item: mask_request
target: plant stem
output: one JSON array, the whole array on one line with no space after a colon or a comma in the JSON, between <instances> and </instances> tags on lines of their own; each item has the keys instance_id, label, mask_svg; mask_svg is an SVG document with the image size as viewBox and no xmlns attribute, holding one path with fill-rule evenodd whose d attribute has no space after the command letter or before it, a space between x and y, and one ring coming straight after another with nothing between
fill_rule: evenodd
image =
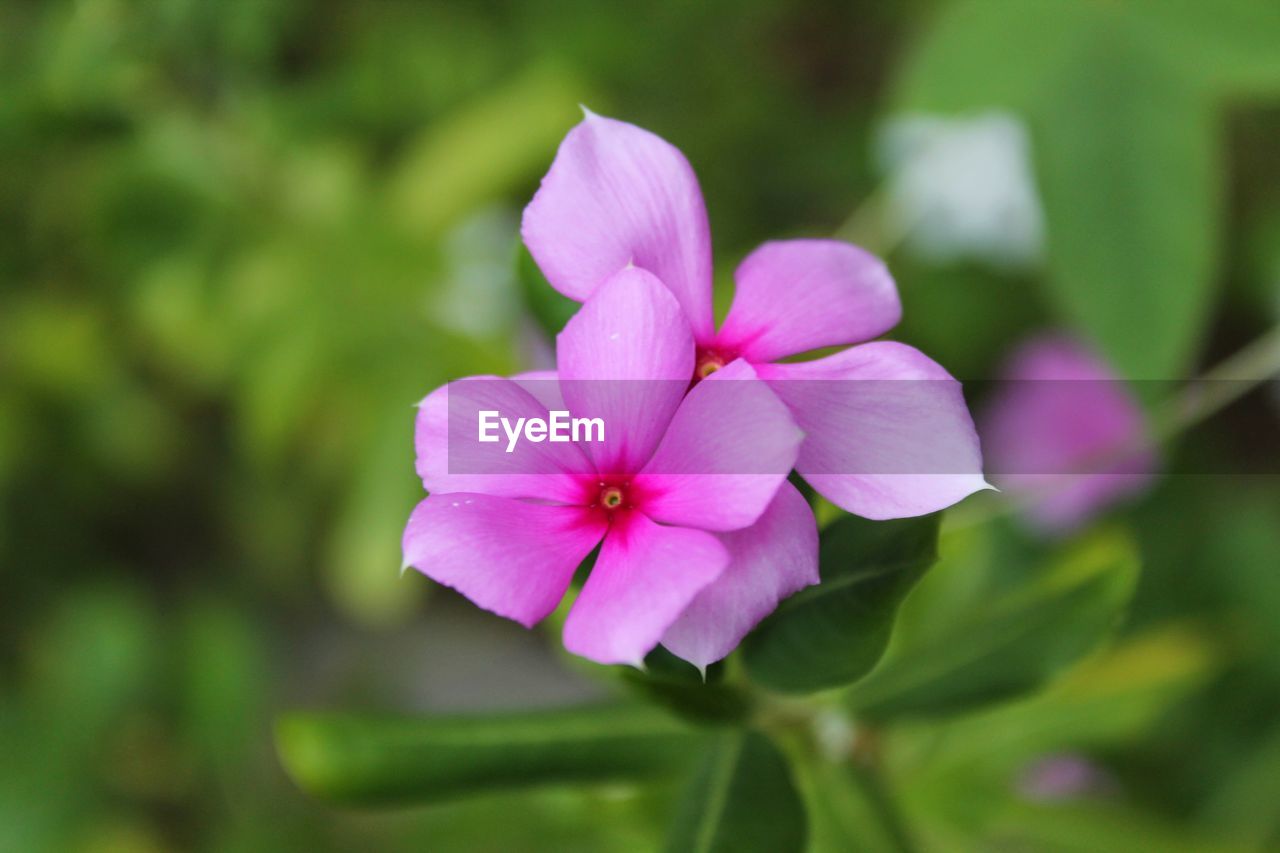
<instances>
[{"instance_id":1,"label":"plant stem","mask_svg":"<svg viewBox=\"0 0 1280 853\"><path fill-rule=\"evenodd\" d=\"M756 725L770 732L791 757L812 812L828 816L828 829L859 849L884 853L915 853L919 850L883 770L881 733L875 728L853 722L841 702L818 699L785 699L771 695L759 704L763 712L756 719ZM824 731L835 721L848 733L833 737Z\"/></svg>"},{"instance_id":2,"label":"plant stem","mask_svg":"<svg viewBox=\"0 0 1280 853\"><path fill-rule=\"evenodd\" d=\"M906 821L896 802L879 763L865 763L855 759L851 764L851 773L857 785L879 819L881 829L885 837L899 853L915 853L918 848L908 829Z\"/></svg>"},{"instance_id":3,"label":"plant stem","mask_svg":"<svg viewBox=\"0 0 1280 853\"><path fill-rule=\"evenodd\" d=\"M833 233L833 237L853 243L882 258L891 253L909 234L916 223L891 210L887 182L879 185L849 216Z\"/></svg>"},{"instance_id":4,"label":"plant stem","mask_svg":"<svg viewBox=\"0 0 1280 853\"><path fill-rule=\"evenodd\" d=\"M1183 391L1158 409L1153 419L1152 437L1159 443L1174 437L1208 418L1243 396L1262 383L1280 374L1280 325L1277 325L1191 382Z\"/></svg>"}]
</instances>

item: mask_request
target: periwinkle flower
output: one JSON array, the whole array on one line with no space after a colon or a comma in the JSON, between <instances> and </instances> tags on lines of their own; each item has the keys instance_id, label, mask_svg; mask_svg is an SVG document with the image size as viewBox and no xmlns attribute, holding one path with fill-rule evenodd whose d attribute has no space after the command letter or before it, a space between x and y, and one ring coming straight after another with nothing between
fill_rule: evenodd
<instances>
[{"instance_id":1,"label":"periwinkle flower","mask_svg":"<svg viewBox=\"0 0 1280 853\"><path fill-rule=\"evenodd\" d=\"M743 359L736 360L690 390L688 378L694 370L694 339L675 297L649 272L624 264L607 276L557 338L558 373L460 381L431 393L420 406L417 430L418 471L430 495L414 509L404 535L404 562L498 614L530 627L550 613L563 597L579 564L599 544L598 556L564 623L565 648L598 662L638 664L660 641L676 654L702 667L725 656L782 597L817 581L817 530L809 505L787 479L803 436L784 406ZM513 417L547 417L549 409L600 417L607 426L604 443L535 443L505 456L502 446L463 440L450 424L474 425L482 408Z\"/></svg>"},{"instance_id":2,"label":"periwinkle flower","mask_svg":"<svg viewBox=\"0 0 1280 853\"><path fill-rule=\"evenodd\" d=\"M958 383L940 366L914 348L888 341L862 343L889 331L900 319L901 307L893 280L881 260L850 244L825 238L766 242L737 267L735 300L721 328L716 330L712 309L712 263L708 220L696 177L681 152L647 130L590 113L570 131L522 220L523 239L550 283L564 295L583 302L620 269L632 265L652 273L676 297L692 331L690 380L696 381L740 358L752 366L789 408L806 436L795 468L819 492L846 511L872 519L900 518L938 511L987 486L982 476L979 442ZM809 362L783 362L790 356L848 343L860 345Z\"/></svg>"},{"instance_id":3,"label":"periwinkle flower","mask_svg":"<svg viewBox=\"0 0 1280 853\"><path fill-rule=\"evenodd\" d=\"M1016 788L1023 798L1033 802L1049 803L1060 802L1092 795L1114 794L1116 787L1114 779L1100 766L1083 755L1067 753L1042 756L1025 768L1017 781Z\"/></svg>"},{"instance_id":4,"label":"periwinkle flower","mask_svg":"<svg viewBox=\"0 0 1280 853\"><path fill-rule=\"evenodd\" d=\"M1033 529L1050 536L1069 533L1113 505L1148 488L1157 465L1156 451L1148 438L1142 408L1123 383L1100 358L1082 344L1066 336L1053 334L1033 338L1016 349L1003 371L1001 387L985 411L982 431L986 454L997 485L1020 504L1023 517Z\"/></svg>"}]
</instances>

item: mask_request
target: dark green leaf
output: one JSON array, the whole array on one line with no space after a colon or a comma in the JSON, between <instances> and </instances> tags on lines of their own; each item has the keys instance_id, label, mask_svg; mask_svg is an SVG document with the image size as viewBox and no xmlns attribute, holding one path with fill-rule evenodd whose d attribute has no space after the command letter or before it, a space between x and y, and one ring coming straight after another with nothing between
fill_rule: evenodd
<instances>
[{"instance_id":1,"label":"dark green leaf","mask_svg":"<svg viewBox=\"0 0 1280 853\"><path fill-rule=\"evenodd\" d=\"M646 657L644 672L628 666L622 669L622 679L642 694L692 722L718 724L738 722L746 718L751 709L751 699L739 686L723 683L724 668L721 662L707 668L705 677L696 667L659 646Z\"/></svg>"},{"instance_id":2,"label":"dark green leaf","mask_svg":"<svg viewBox=\"0 0 1280 853\"><path fill-rule=\"evenodd\" d=\"M597 707L492 716L419 718L316 713L303 713L285 717L277 726L277 747L283 764L298 785L311 794L349 803L417 803L435 801L478 791L556 783L585 783L642 778L684 767L700 736L661 711L640 706Z\"/></svg>"},{"instance_id":3,"label":"dark green leaf","mask_svg":"<svg viewBox=\"0 0 1280 853\"><path fill-rule=\"evenodd\" d=\"M898 604L936 558L939 514L926 517L875 522L847 515L834 523L822 533L820 560L821 583L789 598L746 639L743 648L744 662L751 677L766 687L787 692L811 692L846 685L865 675L878 662L888 642Z\"/></svg>"},{"instance_id":4,"label":"dark green leaf","mask_svg":"<svg viewBox=\"0 0 1280 853\"><path fill-rule=\"evenodd\" d=\"M748 731L737 731L717 738L694 779L668 841L667 849L673 853L753 853L790 853L805 849L807 833L805 812L784 757L764 735Z\"/></svg>"},{"instance_id":5,"label":"dark green leaf","mask_svg":"<svg viewBox=\"0 0 1280 853\"><path fill-rule=\"evenodd\" d=\"M918 636L899 637L879 669L852 689L848 697L857 714L871 718L953 713L1030 691L1096 646L1118 622L1133 592L1138 574L1138 559L1130 539L1115 531L1096 535L1068 551L1044 572L1036 574L1028 566L1029 583L971 606L946 624L923 626Z\"/></svg>"}]
</instances>

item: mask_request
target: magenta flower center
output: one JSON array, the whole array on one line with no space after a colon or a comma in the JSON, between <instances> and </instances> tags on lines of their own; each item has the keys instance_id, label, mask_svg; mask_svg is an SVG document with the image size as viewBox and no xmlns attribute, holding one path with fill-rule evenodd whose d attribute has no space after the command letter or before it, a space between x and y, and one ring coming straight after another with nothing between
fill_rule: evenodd
<instances>
[{"instance_id":1,"label":"magenta flower center","mask_svg":"<svg viewBox=\"0 0 1280 853\"><path fill-rule=\"evenodd\" d=\"M635 509L641 497L628 481L614 478L605 478L592 483L588 488L586 504L591 508L601 511L608 517L616 513Z\"/></svg>"},{"instance_id":2,"label":"magenta flower center","mask_svg":"<svg viewBox=\"0 0 1280 853\"><path fill-rule=\"evenodd\" d=\"M691 382L696 383L722 368L734 359L730 354L716 350L704 349L700 347L697 351L694 374Z\"/></svg>"}]
</instances>

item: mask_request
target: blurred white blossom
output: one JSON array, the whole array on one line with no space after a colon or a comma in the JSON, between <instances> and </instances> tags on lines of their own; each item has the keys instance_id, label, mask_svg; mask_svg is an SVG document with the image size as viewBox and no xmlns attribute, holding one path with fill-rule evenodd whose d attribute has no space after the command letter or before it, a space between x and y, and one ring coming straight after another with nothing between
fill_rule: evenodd
<instances>
[{"instance_id":1,"label":"blurred white blossom","mask_svg":"<svg viewBox=\"0 0 1280 853\"><path fill-rule=\"evenodd\" d=\"M1043 215L1032 175L1030 142L1025 127L1017 118L1007 113L991 112L971 117L948 117L925 114L907 114L888 119L878 134L876 156L887 178L888 214L894 232L903 234L909 248L925 258L941 262L972 258L1003 267L1025 267L1039 260L1043 244Z\"/></svg>"}]
</instances>

